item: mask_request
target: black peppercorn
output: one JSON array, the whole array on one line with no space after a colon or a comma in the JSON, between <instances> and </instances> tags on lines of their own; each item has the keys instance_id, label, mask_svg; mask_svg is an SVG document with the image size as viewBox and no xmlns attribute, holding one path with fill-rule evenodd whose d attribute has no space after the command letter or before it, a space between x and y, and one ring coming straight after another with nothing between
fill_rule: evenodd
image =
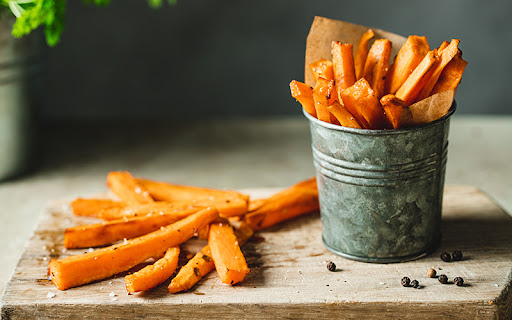
<instances>
[{"instance_id":1,"label":"black peppercorn","mask_svg":"<svg viewBox=\"0 0 512 320\"><path fill-rule=\"evenodd\" d=\"M452 257L454 261L458 261L462 260L463 255L461 251L459 250L455 250L454 252L453 250Z\"/></svg>"},{"instance_id":2,"label":"black peppercorn","mask_svg":"<svg viewBox=\"0 0 512 320\"><path fill-rule=\"evenodd\" d=\"M335 262L334 264L331 260L329 263L328 261L327 268L329 271L333 272L337 269L336 268Z\"/></svg>"},{"instance_id":3,"label":"black peppercorn","mask_svg":"<svg viewBox=\"0 0 512 320\"><path fill-rule=\"evenodd\" d=\"M438 279L440 283L445 284L449 283L448 282L448 277L446 275L442 274L440 275L439 275Z\"/></svg>"},{"instance_id":4,"label":"black peppercorn","mask_svg":"<svg viewBox=\"0 0 512 320\"><path fill-rule=\"evenodd\" d=\"M410 285L410 279L407 277L403 277L401 280L401 282L402 286L407 287Z\"/></svg>"},{"instance_id":5,"label":"black peppercorn","mask_svg":"<svg viewBox=\"0 0 512 320\"><path fill-rule=\"evenodd\" d=\"M419 282L416 280L412 280L410 284L413 288L418 288L419 286Z\"/></svg>"},{"instance_id":6,"label":"black peppercorn","mask_svg":"<svg viewBox=\"0 0 512 320\"><path fill-rule=\"evenodd\" d=\"M456 277L454 280L455 284L458 286L463 286L464 282L463 278L459 277Z\"/></svg>"},{"instance_id":7,"label":"black peppercorn","mask_svg":"<svg viewBox=\"0 0 512 320\"><path fill-rule=\"evenodd\" d=\"M451 261L451 257L449 253L445 252L443 252L440 256L441 260L443 260L445 262L449 262Z\"/></svg>"}]
</instances>

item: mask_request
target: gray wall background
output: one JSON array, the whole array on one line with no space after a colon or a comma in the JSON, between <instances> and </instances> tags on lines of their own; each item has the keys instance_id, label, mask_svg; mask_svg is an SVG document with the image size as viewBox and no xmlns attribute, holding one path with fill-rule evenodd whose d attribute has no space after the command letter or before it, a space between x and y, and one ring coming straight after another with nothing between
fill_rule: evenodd
<instances>
[{"instance_id":1,"label":"gray wall background","mask_svg":"<svg viewBox=\"0 0 512 320\"><path fill-rule=\"evenodd\" d=\"M402 1L268 0L254 1L220 0L179 0L176 6L166 5L159 10L150 9L144 0L115 0L106 8L87 7L79 1L69 1L66 30L59 46L46 50L47 72L45 76L48 95L41 112L45 119L54 120L165 119L300 114L299 105L289 96L288 85L292 79L303 80L303 65L305 41L310 25L315 15L345 20L387 30L404 35L414 34L427 36L432 47L439 45L444 39L459 38L465 58L469 63L457 93L458 113L484 113L499 114L512 113L510 90L512 71L512 1L443 0L421 1Z\"/></svg>"}]
</instances>

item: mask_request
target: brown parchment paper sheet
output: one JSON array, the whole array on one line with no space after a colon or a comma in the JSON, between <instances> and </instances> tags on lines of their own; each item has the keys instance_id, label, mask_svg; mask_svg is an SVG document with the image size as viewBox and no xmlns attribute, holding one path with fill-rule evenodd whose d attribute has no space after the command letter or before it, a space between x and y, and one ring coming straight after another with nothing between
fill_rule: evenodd
<instances>
[{"instance_id":1,"label":"brown parchment paper sheet","mask_svg":"<svg viewBox=\"0 0 512 320\"><path fill-rule=\"evenodd\" d=\"M313 22L307 37L305 59L305 83L313 87L315 83L313 76L309 67L310 64L320 59L332 60L331 51L331 45L332 41L340 41L344 43L352 43L355 51L360 38L369 28L369 27L338 20L316 16ZM446 114L450 108L453 102L455 90L449 90L431 96L412 105L402 113L402 117L401 122L407 126L412 126L430 122L438 119ZM374 38L370 44L376 39L389 39L392 43L391 58L391 63L405 41L405 37L380 29L372 28L375 34Z\"/></svg>"}]
</instances>

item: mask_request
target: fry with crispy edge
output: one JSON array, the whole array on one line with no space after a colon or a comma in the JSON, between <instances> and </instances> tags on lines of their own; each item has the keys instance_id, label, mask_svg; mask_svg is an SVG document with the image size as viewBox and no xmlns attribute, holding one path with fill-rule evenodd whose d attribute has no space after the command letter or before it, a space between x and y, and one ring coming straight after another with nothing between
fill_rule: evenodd
<instances>
[{"instance_id":1,"label":"fry with crispy edge","mask_svg":"<svg viewBox=\"0 0 512 320\"><path fill-rule=\"evenodd\" d=\"M62 259L54 260L50 260L48 271L52 281L59 290L64 290L73 287L79 286L90 282L106 278L127 270L143 262L149 258L160 255L168 249L179 245L192 237L197 230L204 227L212 222L218 217L218 213L217 209L212 207L202 210L166 227L143 236L130 240L123 244L117 244L91 252L67 257Z\"/></svg>"},{"instance_id":2,"label":"fry with crispy edge","mask_svg":"<svg viewBox=\"0 0 512 320\"><path fill-rule=\"evenodd\" d=\"M436 94L448 90L452 89L456 89L461 80L462 75L468 63L467 61L463 60L461 54L459 53L449 62L442 72L436 84L432 90L431 95Z\"/></svg>"},{"instance_id":3,"label":"fry with crispy edge","mask_svg":"<svg viewBox=\"0 0 512 320\"><path fill-rule=\"evenodd\" d=\"M146 215L107 221L101 223L84 225L65 229L64 244L66 248L83 248L101 246L113 243L120 240L133 238L144 235L157 230L164 226L166 226L182 219L202 209L197 208L179 211L174 214L163 214L155 213Z\"/></svg>"},{"instance_id":4,"label":"fry with crispy edge","mask_svg":"<svg viewBox=\"0 0 512 320\"><path fill-rule=\"evenodd\" d=\"M331 105L327 107L327 108L330 113L335 116L341 126L355 128L362 128L361 126L353 115L342 105L336 101Z\"/></svg>"},{"instance_id":5,"label":"fry with crispy edge","mask_svg":"<svg viewBox=\"0 0 512 320\"><path fill-rule=\"evenodd\" d=\"M317 61L310 64L310 69L313 75L315 82L317 82L319 77L321 77L330 81L330 80L334 80L333 62L325 59L321 59Z\"/></svg>"},{"instance_id":6,"label":"fry with crispy edge","mask_svg":"<svg viewBox=\"0 0 512 320\"><path fill-rule=\"evenodd\" d=\"M316 83L313 93L314 102L316 111L317 117L320 120L328 123L332 123L331 119L331 115L327 109L330 100L333 93L334 84L334 80L329 80L319 77Z\"/></svg>"},{"instance_id":7,"label":"fry with crispy edge","mask_svg":"<svg viewBox=\"0 0 512 320\"><path fill-rule=\"evenodd\" d=\"M395 94L418 65L424 58L430 49L428 42L426 37L422 36L411 35L401 47L397 55L386 76L385 85L385 94Z\"/></svg>"},{"instance_id":8,"label":"fry with crispy edge","mask_svg":"<svg viewBox=\"0 0 512 320\"><path fill-rule=\"evenodd\" d=\"M342 92L341 96L348 111L358 119L365 128L372 129L384 129L392 127L385 116L384 111L368 82L365 78L361 78L352 86ZM368 128L362 120L363 118L369 126Z\"/></svg>"},{"instance_id":9,"label":"fry with crispy edge","mask_svg":"<svg viewBox=\"0 0 512 320\"><path fill-rule=\"evenodd\" d=\"M438 48L438 53L441 53L442 51L443 50L451 43L449 42L445 40L445 42L444 40Z\"/></svg>"},{"instance_id":10,"label":"fry with crispy edge","mask_svg":"<svg viewBox=\"0 0 512 320\"><path fill-rule=\"evenodd\" d=\"M385 112L385 114L389 121L392 125L394 129L398 129L400 126L400 120L403 109L407 107L404 101L391 94L389 94L381 98L380 102Z\"/></svg>"},{"instance_id":11,"label":"fry with crispy edge","mask_svg":"<svg viewBox=\"0 0 512 320\"><path fill-rule=\"evenodd\" d=\"M153 202L153 199L144 187L140 185L130 173L125 171L123 172L118 171L116 172L110 172L107 177L107 185L111 190L115 194L123 201L129 204L138 204L149 203Z\"/></svg>"},{"instance_id":12,"label":"fry with crispy edge","mask_svg":"<svg viewBox=\"0 0 512 320\"><path fill-rule=\"evenodd\" d=\"M363 75L364 68L366 61L368 53L368 43L375 35L372 29L368 29L360 38L354 60L355 68L356 79L360 79Z\"/></svg>"},{"instance_id":13,"label":"fry with crispy edge","mask_svg":"<svg viewBox=\"0 0 512 320\"><path fill-rule=\"evenodd\" d=\"M354 84L356 80L354 64L353 53L353 44L348 44L342 43L338 41L332 41L332 51L333 67L335 84L338 95L344 90ZM338 100L342 102L341 98L338 96Z\"/></svg>"},{"instance_id":14,"label":"fry with crispy edge","mask_svg":"<svg viewBox=\"0 0 512 320\"><path fill-rule=\"evenodd\" d=\"M454 38L447 47L443 49L441 53L439 54L439 58L432 70L429 74L429 78L427 82L419 94L417 100L418 101L422 100L430 96L433 88L437 82L442 72L446 66L457 54L459 50L458 47L460 40Z\"/></svg>"},{"instance_id":15,"label":"fry with crispy edge","mask_svg":"<svg viewBox=\"0 0 512 320\"><path fill-rule=\"evenodd\" d=\"M201 250L181 268L176 276L172 280L168 287L169 293L175 293L188 290L193 287L196 283L215 268L215 264L213 262L209 244ZM253 230L245 223L243 221L235 231L236 238L241 246L249 240L253 234Z\"/></svg>"},{"instance_id":16,"label":"fry with crispy edge","mask_svg":"<svg viewBox=\"0 0 512 320\"><path fill-rule=\"evenodd\" d=\"M429 78L429 73L432 69L438 59L437 49L428 52L424 59L420 63L409 76L396 93L396 97L406 102L408 106L415 102L421 90L422 90Z\"/></svg>"},{"instance_id":17,"label":"fry with crispy edge","mask_svg":"<svg viewBox=\"0 0 512 320\"><path fill-rule=\"evenodd\" d=\"M179 247L172 247L166 251L164 257L158 260L153 265L149 265L138 271L132 274L125 276L125 283L127 291L132 293L149 290L164 282L166 280L172 276L178 265L180 249Z\"/></svg>"},{"instance_id":18,"label":"fry with crispy edge","mask_svg":"<svg viewBox=\"0 0 512 320\"><path fill-rule=\"evenodd\" d=\"M377 39L373 44L370 49L366 60L365 65L363 72L363 77L370 83L373 90L378 100L384 94L384 87L386 74L388 70L389 61L391 50L391 41L387 39Z\"/></svg>"},{"instance_id":19,"label":"fry with crispy edge","mask_svg":"<svg viewBox=\"0 0 512 320\"><path fill-rule=\"evenodd\" d=\"M135 205L120 207L112 207L101 210L97 217L108 221L129 218L144 216L154 214L176 215L177 216L184 217L206 207L215 206L215 202L213 201L198 203L200 202L188 201L176 201L172 202L166 201L155 201L154 203Z\"/></svg>"},{"instance_id":20,"label":"fry with crispy edge","mask_svg":"<svg viewBox=\"0 0 512 320\"><path fill-rule=\"evenodd\" d=\"M313 88L299 81L293 80L290 84L290 88L291 94L303 107L306 112L315 117L316 117L316 111L314 106L313 95Z\"/></svg>"},{"instance_id":21,"label":"fry with crispy edge","mask_svg":"<svg viewBox=\"0 0 512 320\"><path fill-rule=\"evenodd\" d=\"M83 216L98 217L99 213L104 209L111 208L121 208L125 206L125 204L121 202L108 199L89 199L77 198L71 203L71 207L74 215Z\"/></svg>"},{"instance_id":22,"label":"fry with crispy edge","mask_svg":"<svg viewBox=\"0 0 512 320\"><path fill-rule=\"evenodd\" d=\"M241 282L250 271L244 256L242 252L232 227L229 223L218 222L211 224L209 233L208 242L213 260L218 274L222 282L231 285Z\"/></svg>"},{"instance_id":23,"label":"fry with crispy edge","mask_svg":"<svg viewBox=\"0 0 512 320\"><path fill-rule=\"evenodd\" d=\"M143 179L137 179L137 182L145 188L155 200L162 201L198 201L195 203L200 203L203 201L213 201L221 216L227 217L232 216L241 215L245 213L247 209L247 205L249 198L248 196L238 192L226 190L220 190L205 188L172 184Z\"/></svg>"},{"instance_id":24,"label":"fry with crispy edge","mask_svg":"<svg viewBox=\"0 0 512 320\"><path fill-rule=\"evenodd\" d=\"M270 227L285 220L318 210L319 208L317 187L315 178L311 178L278 193L268 198L266 202L259 208L253 212L246 214L244 221L255 231Z\"/></svg>"}]
</instances>

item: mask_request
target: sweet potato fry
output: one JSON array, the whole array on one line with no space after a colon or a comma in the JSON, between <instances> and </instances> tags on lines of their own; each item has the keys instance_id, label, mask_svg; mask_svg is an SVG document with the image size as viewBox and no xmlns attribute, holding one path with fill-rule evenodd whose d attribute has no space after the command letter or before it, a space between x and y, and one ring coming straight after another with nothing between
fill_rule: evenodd
<instances>
[{"instance_id":1,"label":"sweet potato fry","mask_svg":"<svg viewBox=\"0 0 512 320\"><path fill-rule=\"evenodd\" d=\"M319 209L318 194L315 177L311 179L300 183L278 193L268 198L266 202L258 209L246 215L244 221L255 231L263 229L297 216L315 211Z\"/></svg>"},{"instance_id":2,"label":"sweet potato fry","mask_svg":"<svg viewBox=\"0 0 512 320\"><path fill-rule=\"evenodd\" d=\"M329 81L334 79L333 62L325 59L321 59L309 65L312 73L315 80L315 83L318 82L318 78L321 77Z\"/></svg>"},{"instance_id":3,"label":"sweet potato fry","mask_svg":"<svg viewBox=\"0 0 512 320\"><path fill-rule=\"evenodd\" d=\"M338 41L332 41L332 53L334 76L335 84L338 95L344 90L354 84L356 80L355 76L355 72L353 54L353 44L345 44ZM337 97L339 101L342 101L341 98Z\"/></svg>"},{"instance_id":4,"label":"sweet potato fry","mask_svg":"<svg viewBox=\"0 0 512 320\"><path fill-rule=\"evenodd\" d=\"M436 84L432 90L431 95L435 94L452 89L456 89L461 80L462 75L468 63L467 61L463 60L461 55L459 53L449 62L442 72Z\"/></svg>"},{"instance_id":5,"label":"sweet potato fry","mask_svg":"<svg viewBox=\"0 0 512 320\"><path fill-rule=\"evenodd\" d=\"M176 269L178 264L180 250L178 246L168 249L163 258L160 259L153 264L145 267L139 271L125 277L125 282L127 291L132 293L136 292L145 291L153 288L162 283L173 275Z\"/></svg>"},{"instance_id":6,"label":"sweet potato fry","mask_svg":"<svg viewBox=\"0 0 512 320\"><path fill-rule=\"evenodd\" d=\"M373 90L378 100L384 94L384 87L386 74L388 70L389 61L391 50L391 41L387 39L379 39L374 42L369 51L365 64L363 72L363 77L370 83Z\"/></svg>"},{"instance_id":7,"label":"sweet potato fry","mask_svg":"<svg viewBox=\"0 0 512 320\"><path fill-rule=\"evenodd\" d=\"M213 201L206 203L201 203L190 201L176 201L172 202L164 201L156 201L149 204L134 205L121 207L112 207L101 210L97 217L107 221L157 214L174 215L181 218L180 219L206 207L214 206L215 202Z\"/></svg>"},{"instance_id":8,"label":"sweet potato fry","mask_svg":"<svg viewBox=\"0 0 512 320\"><path fill-rule=\"evenodd\" d=\"M360 38L354 60L355 68L356 80L360 79L363 75L364 68L366 61L368 53L368 44L371 39L375 36L372 29L368 29Z\"/></svg>"},{"instance_id":9,"label":"sweet potato fry","mask_svg":"<svg viewBox=\"0 0 512 320\"><path fill-rule=\"evenodd\" d=\"M157 213L115 220L94 224L84 225L65 229L64 244L66 248L82 248L102 246L113 243L120 240L133 238L144 235L157 230L164 226L166 226L182 219L200 210L199 208L178 211L174 214L161 214Z\"/></svg>"},{"instance_id":10,"label":"sweet potato fry","mask_svg":"<svg viewBox=\"0 0 512 320\"><path fill-rule=\"evenodd\" d=\"M314 106L313 95L313 88L299 81L293 80L290 84L290 88L291 94L303 107L306 112L315 117L316 117L316 111Z\"/></svg>"},{"instance_id":11,"label":"sweet potato fry","mask_svg":"<svg viewBox=\"0 0 512 320\"><path fill-rule=\"evenodd\" d=\"M383 107L385 114L389 121L393 126L394 129L398 129L400 126L400 120L403 109L407 107L407 106L403 100L401 100L394 95L389 94L381 98L380 102Z\"/></svg>"},{"instance_id":12,"label":"sweet potato fry","mask_svg":"<svg viewBox=\"0 0 512 320\"><path fill-rule=\"evenodd\" d=\"M392 127L385 116L384 111L368 82L365 78L360 78L354 85L342 92L341 96L348 111L357 118L366 129L366 124L362 121L364 118L370 129L384 129Z\"/></svg>"},{"instance_id":13,"label":"sweet potato fry","mask_svg":"<svg viewBox=\"0 0 512 320\"><path fill-rule=\"evenodd\" d=\"M342 105L336 101L333 104L327 107L328 111L337 118L338 121L341 126L349 127L354 128L362 128L361 126L353 115Z\"/></svg>"},{"instance_id":14,"label":"sweet potato fry","mask_svg":"<svg viewBox=\"0 0 512 320\"><path fill-rule=\"evenodd\" d=\"M410 105L417 100L416 99L428 80L429 78L429 73L432 69L438 59L437 52L436 54L437 49L428 52L424 59L420 63L409 76L396 93L395 96L404 101L408 105Z\"/></svg>"},{"instance_id":15,"label":"sweet potato fry","mask_svg":"<svg viewBox=\"0 0 512 320\"><path fill-rule=\"evenodd\" d=\"M214 208L206 208L162 229L134 239L129 240L124 244L117 244L91 252L50 261L48 273L51 277L52 281L59 290L63 290L82 285L97 280L103 279L127 270L143 262L149 258L160 255L168 249L179 245L193 236L196 230L200 229L214 221L218 216L218 211Z\"/></svg>"},{"instance_id":16,"label":"sweet potato fry","mask_svg":"<svg viewBox=\"0 0 512 320\"><path fill-rule=\"evenodd\" d=\"M231 226L226 223L212 223L210 227L208 242L211 251L211 255L220 278L223 283L230 284L232 285L241 282L250 271L248 267L244 256L240 249L239 244Z\"/></svg>"},{"instance_id":17,"label":"sweet potato fry","mask_svg":"<svg viewBox=\"0 0 512 320\"><path fill-rule=\"evenodd\" d=\"M399 51L387 74L385 84L385 93L390 94L395 94L418 65L424 58L430 49L426 37L410 35Z\"/></svg>"},{"instance_id":18,"label":"sweet potato fry","mask_svg":"<svg viewBox=\"0 0 512 320\"><path fill-rule=\"evenodd\" d=\"M422 100L431 95L432 90L435 85L439 79L440 75L448 63L457 55L458 51L458 45L461 40L453 39L449 45L439 54L439 58L436 62L431 72L429 72L429 78L423 88L420 92L416 100L418 101Z\"/></svg>"},{"instance_id":19,"label":"sweet potato fry","mask_svg":"<svg viewBox=\"0 0 512 320\"><path fill-rule=\"evenodd\" d=\"M451 43L449 42L445 40L445 42L444 40L438 48L438 53L441 53L442 51L443 50Z\"/></svg>"},{"instance_id":20,"label":"sweet potato fry","mask_svg":"<svg viewBox=\"0 0 512 320\"><path fill-rule=\"evenodd\" d=\"M330 114L326 107L329 105L329 101L331 98L332 93L333 95L334 82L333 80L329 81L321 77L319 77L316 83L313 93L314 102L316 111L317 117L320 120L328 123L332 123Z\"/></svg>"},{"instance_id":21,"label":"sweet potato fry","mask_svg":"<svg viewBox=\"0 0 512 320\"><path fill-rule=\"evenodd\" d=\"M206 204L206 201L210 201L214 202L216 207L219 211L219 215L226 217L240 215L244 214L247 210L248 196L238 192L225 190L220 190L188 186L179 185L143 179L136 179L150 194L155 200L175 202L183 200L184 201L195 201L196 205Z\"/></svg>"},{"instance_id":22,"label":"sweet potato fry","mask_svg":"<svg viewBox=\"0 0 512 320\"><path fill-rule=\"evenodd\" d=\"M251 212L254 211L263 205L266 201L266 199L257 199L253 200L250 200L249 204L248 205L247 212Z\"/></svg>"},{"instance_id":23,"label":"sweet potato fry","mask_svg":"<svg viewBox=\"0 0 512 320\"><path fill-rule=\"evenodd\" d=\"M111 208L121 208L126 205L121 202L108 199L86 199L78 198L71 203L71 207L74 214L78 216L83 216L98 217L99 213L104 209Z\"/></svg>"},{"instance_id":24,"label":"sweet potato fry","mask_svg":"<svg viewBox=\"0 0 512 320\"><path fill-rule=\"evenodd\" d=\"M176 276L172 280L168 287L168 289L171 294L183 291L186 291L193 287L198 281L215 268L214 261L213 263L211 252L209 245L207 245L182 267ZM246 223L242 222L235 232L236 237L240 245L242 245L253 235L253 231Z\"/></svg>"},{"instance_id":25,"label":"sweet potato fry","mask_svg":"<svg viewBox=\"0 0 512 320\"><path fill-rule=\"evenodd\" d=\"M110 172L107 177L107 184L111 191L119 197L123 201L129 204L137 204L150 203L154 201L149 194L133 177L129 172Z\"/></svg>"}]
</instances>

